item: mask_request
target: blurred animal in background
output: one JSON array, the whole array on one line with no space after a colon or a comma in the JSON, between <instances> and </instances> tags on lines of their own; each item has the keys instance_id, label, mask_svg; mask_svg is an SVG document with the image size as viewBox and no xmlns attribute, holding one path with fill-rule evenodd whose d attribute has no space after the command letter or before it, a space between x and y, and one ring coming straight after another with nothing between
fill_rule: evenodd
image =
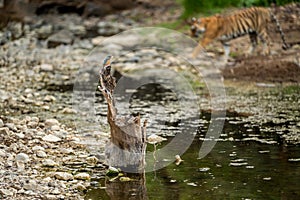
<instances>
[{"instance_id":1,"label":"blurred animal in background","mask_svg":"<svg viewBox=\"0 0 300 200\"><path fill-rule=\"evenodd\" d=\"M193 57L195 58L201 49L204 48L215 39L219 40L222 44L224 48L225 57L228 57L230 52L230 46L228 42L233 39L248 34L250 38L251 44L247 54L253 53L258 43L257 37L259 37L264 46L263 53L265 55L270 53L270 41L269 36L267 32L267 25L270 20L276 22L277 29L279 30L283 44L281 48L286 49L289 47L286 42L285 37L278 20L271 10L267 8L255 7L245 9L241 10L234 13L226 16L222 16L218 14L213 16L196 19L197 18L192 18L191 31L191 36L197 37L200 33L204 33L203 37L193 52Z\"/></svg>"}]
</instances>

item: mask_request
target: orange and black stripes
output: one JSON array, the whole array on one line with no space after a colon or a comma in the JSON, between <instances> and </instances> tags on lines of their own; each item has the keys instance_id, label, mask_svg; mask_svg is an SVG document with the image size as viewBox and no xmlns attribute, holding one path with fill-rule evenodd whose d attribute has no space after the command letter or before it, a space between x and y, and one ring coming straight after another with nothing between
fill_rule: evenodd
<instances>
[{"instance_id":1,"label":"orange and black stripes","mask_svg":"<svg viewBox=\"0 0 300 200\"><path fill-rule=\"evenodd\" d=\"M286 49L288 48L285 38L284 34L278 21L275 15L274 15L269 8L253 7L250 8L244 9L232 14L227 16L223 16L217 15L196 20L197 19L193 19L193 23L191 27L191 32L193 36L197 35L199 31L204 32L204 36L200 44L203 48L204 47L213 40L216 39L220 40L224 45L228 45L227 42L232 39L248 34L250 38L252 45L252 50L256 47L257 43L257 36L265 45L267 49L268 47L267 53L269 53L270 40L267 31L267 23L270 21L275 21L278 30L279 30L283 44L283 48Z\"/></svg>"}]
</instances>

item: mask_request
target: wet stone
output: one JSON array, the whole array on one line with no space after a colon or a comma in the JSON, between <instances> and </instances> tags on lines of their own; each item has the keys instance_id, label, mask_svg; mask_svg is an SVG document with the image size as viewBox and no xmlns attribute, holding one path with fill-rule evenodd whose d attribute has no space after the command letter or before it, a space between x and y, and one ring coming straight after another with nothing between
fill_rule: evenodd
<instances>
[{"instance_id":1,"label":"wet stone","mask_svg":"<svg viewBox=\"0 0 300 200\"><path fill-rule=\"evenodd\" d=\"M4 121L3 123L2 119L0 119L0 127L1 129L4 125Z\"/></svg>"}]
</instances>

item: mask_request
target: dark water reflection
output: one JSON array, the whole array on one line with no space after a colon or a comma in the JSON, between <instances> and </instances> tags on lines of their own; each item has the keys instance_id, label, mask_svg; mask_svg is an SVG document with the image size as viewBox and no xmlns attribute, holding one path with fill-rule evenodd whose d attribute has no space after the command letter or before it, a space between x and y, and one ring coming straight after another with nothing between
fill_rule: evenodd
<instances>
[{"instance_id":1,"label":"dark water reflection","mask_svg":"<svg viewBox=\"0 0 300 200\"><path fill-rule=\"evenodd\" d=\"M282 135L276 132L281 131L288 133L292 130L299 131L299 112L295 112L298 108L297 103L291 103L289 99L276 100L278 96L276 92L264 99L257 95L258 100L249 103L249 97L238 96L245 107L257 108L271 103L276 109L272 114L271 122L266 120L263 112L256 116L243 116L239 113L228 112L224 128L217 144L209 154L202 159L197 159L201 145L204 139L210 120L210 113L202 109L200 116L197 120L192 121L187 125L197 127L197 135L189 148L181 157L185 161L178 166L173 163L157 171L146 173L143 181L133 183L127 182L117 182L107 185L104 177L93 181L99 181L99 186L89 188L85 199L142 199L178 199L182 200L189 199L300 199L300 151L299 144L289 145L285 144ZM150 85L156 96L146 95L151 90L143 88L132 92L129 111L133 113L140 112L142 117L154 116L147 130L149 135L153 133L168 137L168 141L157 146L157 150L169 143L180 130L180 120L192 118L187 111L184 115L177 115L179 106L175 94L157 85ZM147 148L148 152L153 152L154 146L149 144ZM280 111L287 113L284 117L276 113ZM296 97L299 93L292 92ZM281 122L277 122L280 117ZM165 109L156 109L161 107Z\"/></svg>"},{"instance_id":2,"label":"dark water reflection","mask_svg":"<svg viewBox=\"0 0 300 200\"><path fill-rule=\"evenodd\" d=\"M298 146L284 147L276 145L261 144L253 141L245 142L218 142L214 149L209 155L202 159L197 159L198 153L202 142L196 138L189 149L182 157L184 161L181 165L177 166L173 164L155 172L146 173L146 194L149 199L298 199L300 196L300 162L296 160L300 158L300 150ZM110 199L104 189L92 188L87 194L86 199ZM104 178L100 181L104 186ZM148 149L152 151L150 144ZM121 191L114 191L117 193ZM128 184L123 182L122 184Z\"/></svg>"}]
</instances>

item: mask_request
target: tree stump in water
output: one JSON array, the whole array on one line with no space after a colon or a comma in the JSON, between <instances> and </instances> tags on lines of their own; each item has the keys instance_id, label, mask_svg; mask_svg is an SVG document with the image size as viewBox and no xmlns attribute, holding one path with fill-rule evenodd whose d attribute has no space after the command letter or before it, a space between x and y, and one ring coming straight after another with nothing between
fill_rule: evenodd
<instances>
[{"instance_id":1,"label":"tree stump in water","mask_svg":"<svg viewBox=\"0 0 300 200\"><path fill-rule=\"evenodd\" d=\"M103 67L100 71L100 84L99 88L106 100L108 107L107 119L110 126L111 136L110 141L106 147L106 161L108 165L118 168L125 172L134 173L144 173L145 161L146 139L146 125L147 121L145 120L142 126L141 124L140 116L132 116L128 117L118 116L117 110L115 107L115 103L113 95L113 91L116 86L116 82L115 78L111 76L111 61L112 57L109 56L104 60Z\"/></svg>"}]
</instances>

